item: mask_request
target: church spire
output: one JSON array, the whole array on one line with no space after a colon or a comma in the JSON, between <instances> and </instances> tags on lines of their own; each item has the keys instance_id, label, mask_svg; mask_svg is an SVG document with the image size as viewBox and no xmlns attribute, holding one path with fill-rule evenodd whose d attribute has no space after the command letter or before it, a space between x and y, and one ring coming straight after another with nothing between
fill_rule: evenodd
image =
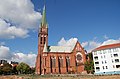
<instances>
[{"instance_id":1,"label":"church spire","mask_svg":"<svg viewBox=\"0 0 120 79\"><path fill-rule=\"evenodd\" d=\"M41 28L42 27L47 27L47 23L46 16L46 6L44 5L42 16Z\"/></svg>"}]
</instances>

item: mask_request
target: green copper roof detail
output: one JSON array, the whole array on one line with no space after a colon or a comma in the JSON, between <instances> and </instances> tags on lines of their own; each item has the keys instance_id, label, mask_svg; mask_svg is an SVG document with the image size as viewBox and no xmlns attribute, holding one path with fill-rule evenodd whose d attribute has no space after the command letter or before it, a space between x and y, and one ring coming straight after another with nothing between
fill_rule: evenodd
<instances>
[{"instance_id":1,"label":"green copper roof detail","mask_svg":"<svg viewBox=\"0 0 120 79\"><path fill-rule=\"evenodd\" d=\"M46 8L44 4L44 6L42 16L41 28L42 27L44 26L47 27L47 23L46 16Z\"/></svg>"}]
</instances>

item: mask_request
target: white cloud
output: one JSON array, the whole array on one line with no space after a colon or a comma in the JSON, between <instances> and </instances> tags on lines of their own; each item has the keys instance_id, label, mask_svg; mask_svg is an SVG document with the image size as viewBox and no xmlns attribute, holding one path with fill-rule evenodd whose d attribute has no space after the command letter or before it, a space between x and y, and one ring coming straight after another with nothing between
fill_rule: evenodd
<instances>
[{"instance_id":1,"label":"white cloud","mask_svg":"<svg viewBox=\"0 0 120 79\"><path fill-rule=\"evenodd\" d=\"M26 30L18 27L12 26L9 25L11 24L6 23L4 20L0 19L0 38L8 38L12 39L16 37L20 37L23 38L29 36L27 35L28 31Z\"/></svg>"},{"instance_id":2,"label":"white cloud","mask_svg":"<svg viewBox=\"0 0 120 79\"><path fill-rule=\"evenodd\" d=\"M104 45L112 44L116 43L120 43L120 39L116 40L112 39L109 39L105 41L101 44Z\"/></svg>"},{"instance_id":3,"label":"white cloud","mask_svg":"<svg viewBox=\"0 0 120 79\"><path fill-rule=\"evenodd\" d=\"M92 50L97 47L101 45L101 43L93 40L93 41L84 42L81 44L83 48L84 47L87 51L88 53L92 51L90 50Z\"/></svg>"},{"instance_id":4,"label":"white cloud","mask_svg":"<svg viewBox=\"0 0 120 79\"><path fill-rule=\"evenodd\" d=\"M0 59L11 59L12 53L11 55L10 51L9 47L4 46L0 46Z\"/></svg>"},{"instance_id":5,"label":"white cloud","mask_svg":"<svg viewBox=\"0 0 120 79\"><path fill-rule=\"evenodd\" d=\"M22 38L27 36L29 31L29 29L34 29L38 27L39 26L39 22L41 17L41 14L38 12L34 11L34 6L31 1L32 0L0 0L0 20L1 18L0 28L1 28L6 30L3 31L0 29L1 33L0 31L0 38L8 38L22 37ZM9 37L8 36L9 33Z\"/></svg>"},{"instance_id":6,"label":"white cloud","mask_svg":"<svg viewBox=\"0 0 120 79\"><path fill-rule=\"evenodd\" d=\"M84 49L87 50L88 53L92 51L94 49L100 46L105 45L111 44L120 43L120 38L115 40L116 39L108 39L102 42L95 41L97 40L97 38L96 36L93 40L87 41L81 43L82 47L86 48ZM69 40L65 40L64 37L58 42L58 46L74 46L74 45L78 39L76 38L70 38Z\"/></svg>"},{"instance_id":7,"label":"white cloud","mask_svg":"<svg viewBox=\"0 0 120 79\"><path fill-rule=\"evenodd\" d=\"M108 39L110 38L106 35L104 35L103 37L104 39Z\"/></svg>"},{"instance_id":8,"label":"white cloud","mask_svg":"<svg viewBox=\"0 0 120 79\"><path fill-rule=\"evenodd\" d=\"M107 45L111 44L120 43L120 39L115 39L117 40L113 39L109 39L107 40L102 42L98 42L94 40L92 41L83 42L82 45L88 52L88 53L92 51L94 49L100 46Z\"/></svg>"},{"instance_id":9,"label":"white cloud","mask_svg":"<svg viewBox=\"0 0 120 79\"><path fill-rule=\"evenodd\" d=\"M35 66L36 54L31 54L33 53L28 54L20 53L22 52L16 53L12 53L9 47L4 46L0 46L0 60L3 59L10 61L23 62L24 62L30 65L31 66Z\"/></svg>"},{"instance_id":10,"label":"white cloud","mask_svg":"<svg viewBox=\"0 0 120 79\"><path fill-rule=\"evenodd\" d=\"M86 47L89 43L88 42L84 42L80 45L82 45L82 47Z\"/></svg>"},{"instance_id":11,"label":"white cloud","mask_svg":"<svg viewBox=\"0 0 120 79\"><path fill-rule=\"evenodd\" d=\"M87 41L82 43L81 42L82 47L83 47L89 52L95 48L101 45L102 44L96 41ZM69 46L73 47L78 39L76 38L70 38L69 40L65 40L63 36L62 39L58 42L58 46Z\"/></svg>"},{"instance_id":12,"label":"white cloud","mask_svg":"<svg viewBox=\"0 0 120 79\"><path fill-rule=\"evenodd\" d=\"M19 53L15 53L13 58L11 59L14 61L20 62L24 62L30 65L31 66L35 66L36 56L38 55L34 54L29 54Z\"/></svg>"},{"instance_id":13,"label":"white cloud","mask_svg":"<svg viewBox=\"0 0 120 79\"><path fill-rule=\"evenodd\" d=\"M69 40L65 40L64 37L58 42L58 46L72 46L76 44L74 43L76 43L78 39L76 38L70 38Z\"/></svg>"}]
</instances>

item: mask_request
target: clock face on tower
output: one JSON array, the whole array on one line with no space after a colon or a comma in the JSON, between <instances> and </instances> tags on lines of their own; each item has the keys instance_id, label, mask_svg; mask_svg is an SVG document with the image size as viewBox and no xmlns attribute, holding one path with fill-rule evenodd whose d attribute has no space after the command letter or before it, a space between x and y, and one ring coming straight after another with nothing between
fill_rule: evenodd
<instances>
[{"instance_id":1,"label":"clock face on tower","mask_svg":"<svg viewBox=\"0 0 120 79\"><path fill-rule=\"evenodd\" d=\"M82 62L82 55L79 51L76 55L76 61L78 62Z\"/></svg>"}]
</instances>

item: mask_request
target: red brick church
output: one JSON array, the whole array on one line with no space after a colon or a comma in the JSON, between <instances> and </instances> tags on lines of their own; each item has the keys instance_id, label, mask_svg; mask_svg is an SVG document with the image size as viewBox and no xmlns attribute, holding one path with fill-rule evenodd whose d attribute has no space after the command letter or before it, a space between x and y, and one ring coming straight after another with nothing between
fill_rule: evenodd
<instances>
[{"instance_id":1,"label":"red brick church","mask_svg":"<svg viewBox=\"0 0 120 79\"><path fill-rule=\"evenodd\" d=\"M76 73L82 73L84 70L84 63L86 62L86 58L85 51L81 45L77 40L73 46L64 47L66 46L48 46L48 26L46 18L46 10L44 6L42 17L42 19L39 31L38 38L38 54L36 60L36 74L59 74Z\"/></svg>"}]
</instances>

